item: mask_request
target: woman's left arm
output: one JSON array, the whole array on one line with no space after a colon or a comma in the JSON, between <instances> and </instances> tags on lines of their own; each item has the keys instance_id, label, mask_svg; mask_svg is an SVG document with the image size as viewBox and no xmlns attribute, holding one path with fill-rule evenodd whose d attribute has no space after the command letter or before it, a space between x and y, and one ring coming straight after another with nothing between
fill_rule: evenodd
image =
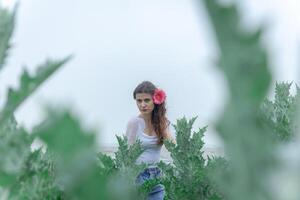
<instances>
[{"instance_id":1,"label":"woman's left arm","mask_svg":"<svg viewBox=\"0 0 300 200\"><path fill-rule=\"evenodd\" d=\"M167 128L166 133L166 139L175 144L176 144L176 141L169 130Z\"/></svg>"}]
</instances>

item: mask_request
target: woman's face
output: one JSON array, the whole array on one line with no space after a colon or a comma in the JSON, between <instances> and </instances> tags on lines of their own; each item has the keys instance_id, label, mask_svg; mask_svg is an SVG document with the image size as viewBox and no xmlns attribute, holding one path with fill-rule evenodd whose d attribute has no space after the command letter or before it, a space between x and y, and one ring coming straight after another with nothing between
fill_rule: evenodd
<instances>
[{"instance_id":1,"label":"woman's face","mask_svg":"<svg viewBox=\"0 0 300 200\"><path fill-rule=\"evenodd\" d=\"M152 112L154 108L154 103L151 95L146 93L137 93L136 96L136 102L139 109L142 114L148 114L152 113Z\"/></svg>"}]
</instances>

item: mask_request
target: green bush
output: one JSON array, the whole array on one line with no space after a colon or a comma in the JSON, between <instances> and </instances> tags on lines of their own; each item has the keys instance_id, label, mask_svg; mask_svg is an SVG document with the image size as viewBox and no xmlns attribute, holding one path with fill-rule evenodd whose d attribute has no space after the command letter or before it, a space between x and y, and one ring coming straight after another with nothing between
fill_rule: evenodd
<instances>
[{"instance_id":1,"label":"green bush","mask_svg":"<svg viewBox=\"0 0 300 200\"><path fill-rule=\"evenodd\" d=\"M166 164L161 161L159 165L165 175L162 183L165 185L167 194L166 199L221 199L220 193L216 190L215 185L209 177L215 163L219 163L219 167L224 167L226 162L225 159L220 158L208 157L208 162L204 159L203 144L204 146L203 137L207 127L202 128L197 131L192 133L193 124L196 119L196 117L188 121L185 117L178 120L175 126L176 136L176 145L166 140L165 145L167 149L171 154L173 162L172 164ZM220 162L221 160L225 163Z\"/></svg>"},{"instance_id":2,"label":"green bush","mask_svg":"<svg viewBox=\"0 0 300 200\"><path fill-rule=\"evenodd\" d=\"M291 83L276 83L275 93L275 97L274 101L268 100L269 99L264 100L261 106L260 113L261 117L264 122L271 130L275 135L276 139L279 141L283 141L287 142L291 140L295 135L297 130L299 130L299 127L297 123L297 119L299 100L300 90L298 86L296 88L296 95L293 96L290 92Z\"/></svg>"}]
</instances>

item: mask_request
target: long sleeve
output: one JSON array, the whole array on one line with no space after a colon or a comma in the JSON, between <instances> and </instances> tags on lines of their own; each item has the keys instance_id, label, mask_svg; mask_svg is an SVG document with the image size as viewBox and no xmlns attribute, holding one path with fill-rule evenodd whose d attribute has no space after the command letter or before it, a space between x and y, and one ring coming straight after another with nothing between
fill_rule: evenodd
<instances>
[{"instance_id":1,"label":"long sleeve","mask_svg":"<svg viewBox=\"0 0 300 200\"><path fill-rule=\"evenodd\" d=\"M136 120L130 120L127 125L126 134L128 140L128 144L131 145L135 142L138 131L138 124Z\"/></svg>"}]
</instances>

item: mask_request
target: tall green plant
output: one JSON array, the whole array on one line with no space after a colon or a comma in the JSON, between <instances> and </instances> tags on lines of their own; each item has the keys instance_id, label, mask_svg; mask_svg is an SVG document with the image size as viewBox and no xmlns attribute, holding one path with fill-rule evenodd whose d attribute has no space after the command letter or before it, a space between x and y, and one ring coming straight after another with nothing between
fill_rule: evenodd
<instances>
[{"instance_id":1,"label":"tall green plant","mask_svg":"<svg viewBox=\"0 0 300 200\"><path fill-rule=\"evenodd\" d=\"M168 165L162 162L158 165L163 169L165 176L162 182L165 185L167 193L167 199L208 199L213 200L222 199L222 195L217 190L214 183L209 178L210 172L214 162L218 162L220 168L224 166L221 158L209 158L209 165L204 157L203 144L204 146L203 137L208 127L204 127L196 131L192 131L193 125L197 117L192 118L189 122L185 117L179 120L178 118L176 125L174 125L176 136L176 144L169 141L165 141L165 146L170 153L173 161L172 165Z\"/></svg>"},{"instance_id":2,"label":"tall green plant","mask_svg":"<svg viewBox=\"0 0 300 200\"><path fill-rule=\"evenodd\" d=\"M7 94L7 98L3 106L0 110L0 187L10 190L9 197L12 199L40 199L46 192L45 191L40 193L41 190L49 190L54 189L52 178L41 175L41 171L28 170L33 168L37 165L42 168L43 164L50 163L46 160L42 161L38 159L41 155L40 152L31 152L30 147L34 139L34 137L21 127L17 125L14 117L14 113L23 102L40 86L63 65L71 58L69 57L56 61L47 61L38 68L35 75L30 75L25 69L20 78L19 88L15 89L9 88ZM16 9L12 13L0 6L0 71L5 66L9 50L11 46L11 39L14 28ZM27 196L20 196L17 198L20 192L29 189L29 184L34 184ZM44 173L52 174L50 165L44 168ZM38 197L31 193L34 191L41 196ZM46 182L50 183L45 185Z\"/></svg>"},{"instance_id":3,"label":"tall green plant","mask_svg":"<svg viewBox=\"0 0 300 200\"><path fill-rule=\"evenodd\" d=\"M264 100L261 106L260 113L262 119L270 130L274 133L275 136L278 141L283 141L287 142L292 140L296 134L299 129L299 126L297 122L298 102L300 95L300 90L298 86L296 86L296 95L291 95L290 90L292 83L276 83L275 92L275 96L273 101L268 99Z\"/></svg>"},{"instance_id":4,"label":"tall green plant","mask_svg":"<svg viewBox=\"0 0 300 200\"><path fill-rule=\"evenodd\" d=\"M204 2L210 17L211 22L213 27L220 50L218 65L225 75L229 87L230 97L225 109L218 122L217 129L224 141L226 154L230 160L228 172L215 178L219 181L219 186L226 199L235 200L262 200L271 199L268 190L267 183L267 179L274 164L274 144L271 131L265 127L258 114L260 106L270 86L271 76L268 66L268 59L265 50L260 43L262 32L262 28L252 32L246 32L241 27L238 12L235 5L224 6L214 0L205 0Z\"/></svg>"},{"instance_id":5,"label":"tall green plant","mask_svg":"<svg viewBox=\"0 0 300 200\"><path fill-rule=\"evenodd\" d=\"M1 137L0 154L1 158L0 163L0 173L1 177L0 181L0 185L7 186L15 182L21 171L22 166L26 159L30 154L30 146L34 139L23 129L17 126L17 124L14 118L14 113L23 102L44 82L63 65L71 58L69 57L66 58L58 61L46 61L45 63L38 67L36 74L32 77L25 69L23 72L20 79L20 85L18 89L9 88L7 94L7 98L3 106L0 110L0 139ZM0 7L0 70L5 66L5 62L7 59L9 47L11 46L10 41L14 29L15 17L15 12L12 13Z\"/></svg>"}]
</instances>

